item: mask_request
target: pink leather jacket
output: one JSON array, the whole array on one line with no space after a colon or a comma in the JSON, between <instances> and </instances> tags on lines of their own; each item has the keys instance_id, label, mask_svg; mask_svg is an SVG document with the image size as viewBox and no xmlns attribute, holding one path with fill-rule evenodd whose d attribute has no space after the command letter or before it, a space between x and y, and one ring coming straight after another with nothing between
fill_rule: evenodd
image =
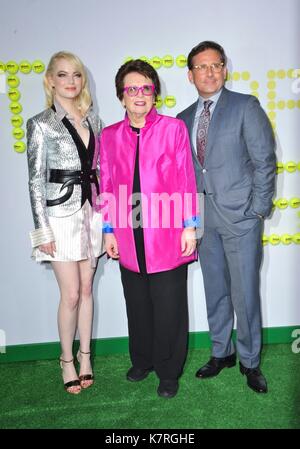
<instances>
[{"instance_id":1,"label":"pink leather jacket","mask_svg":"<svg viewBox=\"0 0 300 449\"><path fill-rule=\"evenodd\" d=\"M197 226L199 222L195 177L187 129L183 121L158 114L154 107L146 117L145 126L140 130L139 145L139 166L142 201L142 209L145 253L147 272L152 273L169 270L195 260L197 256L196 252L190 256L181 257L181 235L184 227L191 226ZM101 202L99 207L103 215L103 232L114 232L117 240L121 264L126 268L135 272L139 271L132 226L132 193L137 143L137 133L131 129L127 114L124 120L105 128L102 132L100 139L100 180Z\"/></svg>"}]
</instances>

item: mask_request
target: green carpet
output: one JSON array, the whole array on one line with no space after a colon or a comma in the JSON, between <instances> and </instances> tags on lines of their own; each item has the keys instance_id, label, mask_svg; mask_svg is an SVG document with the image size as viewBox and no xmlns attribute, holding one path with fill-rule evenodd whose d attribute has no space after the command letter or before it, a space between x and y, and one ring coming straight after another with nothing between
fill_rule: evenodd
<instances>
[{"instance_id":1,"label":"green carpet","mask_svg":"<svg viewBox=\"0 0 300 449\"><path fill-rule=\"evenodd\" d=\"M124 375L130 366L129 355L97 356L94 361L94 370L96 378L94 386L76 396L64 392L58 361L50 360L31 362L14 362L0 365L1 386L0 409L0 429L64 429L68 428L129 429L238 429L246 428L267 429L273 428L284 429L300 428L300 354L293 354L290 345L266 345L263 350L261 367L268 380L269 392L265 395L255 393L246 386L246 378L239 373L238 365L230 369L224 369L216 378L204 380L195 379L195 371L207 361L210 355L209 350L191 350L188 356L184 373L180 380L180 390L174 399L166 399L158 397L156 391L158 380L155 374L151 373L144 381L137 383L128 382Z\"/></svg>"}]
</instances>

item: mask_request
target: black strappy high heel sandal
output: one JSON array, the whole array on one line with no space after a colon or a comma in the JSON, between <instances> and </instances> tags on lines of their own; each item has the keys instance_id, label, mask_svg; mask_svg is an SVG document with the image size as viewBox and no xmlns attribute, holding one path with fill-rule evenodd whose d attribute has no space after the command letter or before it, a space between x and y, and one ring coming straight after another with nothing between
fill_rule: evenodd
<instances>
[{"instance_id":1,"label":"black strappy high heel sandal","mask_svg":"<svg viewBox=\"0 0 300 449\"><path fill-rule=\"evenodd\" d=\"M79 377L80 385L82 389L86 389L92 386L94 382L94 375L92 374L81 374L83 375L79 375ZM77 354L77 358L79 365L81 362L81 360L82 354L86 355L90 355L90 352L84 352L79 349Z\"/></svg>"},{"instance_id":2,"label":"black strappy high heel sandal","mask_svg":"<svg viewBox=\"0 0 300 449\"><path fill-rule=\"evenodd\" d=\"M79 394L81 391L81 384L79 379L77 379L64 383L64 387L67 392L71 394ZM68 361L64 360L61 358L59 358L60 366L63 371L63 363L70 363L74 361L74 358ZM75 390L74 387L77 387Z\"/></svg>"}]
</instances>

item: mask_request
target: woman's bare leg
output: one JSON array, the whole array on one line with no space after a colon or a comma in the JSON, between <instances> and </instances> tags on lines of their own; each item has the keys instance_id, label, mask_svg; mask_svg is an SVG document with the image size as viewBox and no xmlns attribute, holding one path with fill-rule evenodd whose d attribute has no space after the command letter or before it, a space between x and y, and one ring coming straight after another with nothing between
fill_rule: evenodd
<instances>
[{"instance_id":1,"label":"woman's bare leg","mask_svg":"<svg viewBox=\"0 0 300 449\"><path fill-rule=\"evenodd\" d=\"M80 291L80 277L79 262L52 262L52 266L60 289L61 296L58 311L58 327L62 351L61 354L61 360L70 361L73 357L72 348L77 325ZM79 378L78 377L73 363L62 363L64 384L65 383ZM77 390L81 387L70 387L73 389Z\"/></svg>"},{"instance_id":2,"label":"woman's bare leg","mask_svg":"<svg viewBox=\"0 0 300 449\"><path fill-rule=\"evenodd\" d=\"M92 374L92 369L90 361L90 344L92 331L93 315L93 280L96 269L91 267L90 260L84 260L79 262L80 284L80 295L78 315L78 328L80 339L80 352L78 357L80 362L80 375ZM88 386L93 382L89 381L84 381L83 388Z\"/></svg>"}]
</instances>

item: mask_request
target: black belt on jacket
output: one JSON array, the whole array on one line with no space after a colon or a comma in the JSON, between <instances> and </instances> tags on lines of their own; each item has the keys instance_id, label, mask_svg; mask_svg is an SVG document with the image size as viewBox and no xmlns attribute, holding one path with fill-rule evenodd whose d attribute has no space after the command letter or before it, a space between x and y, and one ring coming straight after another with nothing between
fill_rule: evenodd
<instances>
[{"instance_id":1,"label":"black belt on jacket","mask_svg":"<svg viewBox=\"0 0 300 449\"><path fill-rule=\"evenodd\" d=\"M67 192L62 196L56 199L51 200L47 200L47 206L53 206L61 204L67 201L71 196L73 192L74 185L81 185L83 189L90 186L91 183L95 184L96 190L99 196L99 186L97 177L95 169L85 170L69 170L51 169L50 172L49 182L57 183L61 183L62 185L60 189L60 193L64 188L67 188Z\"/></svg>"}]
</instances>

